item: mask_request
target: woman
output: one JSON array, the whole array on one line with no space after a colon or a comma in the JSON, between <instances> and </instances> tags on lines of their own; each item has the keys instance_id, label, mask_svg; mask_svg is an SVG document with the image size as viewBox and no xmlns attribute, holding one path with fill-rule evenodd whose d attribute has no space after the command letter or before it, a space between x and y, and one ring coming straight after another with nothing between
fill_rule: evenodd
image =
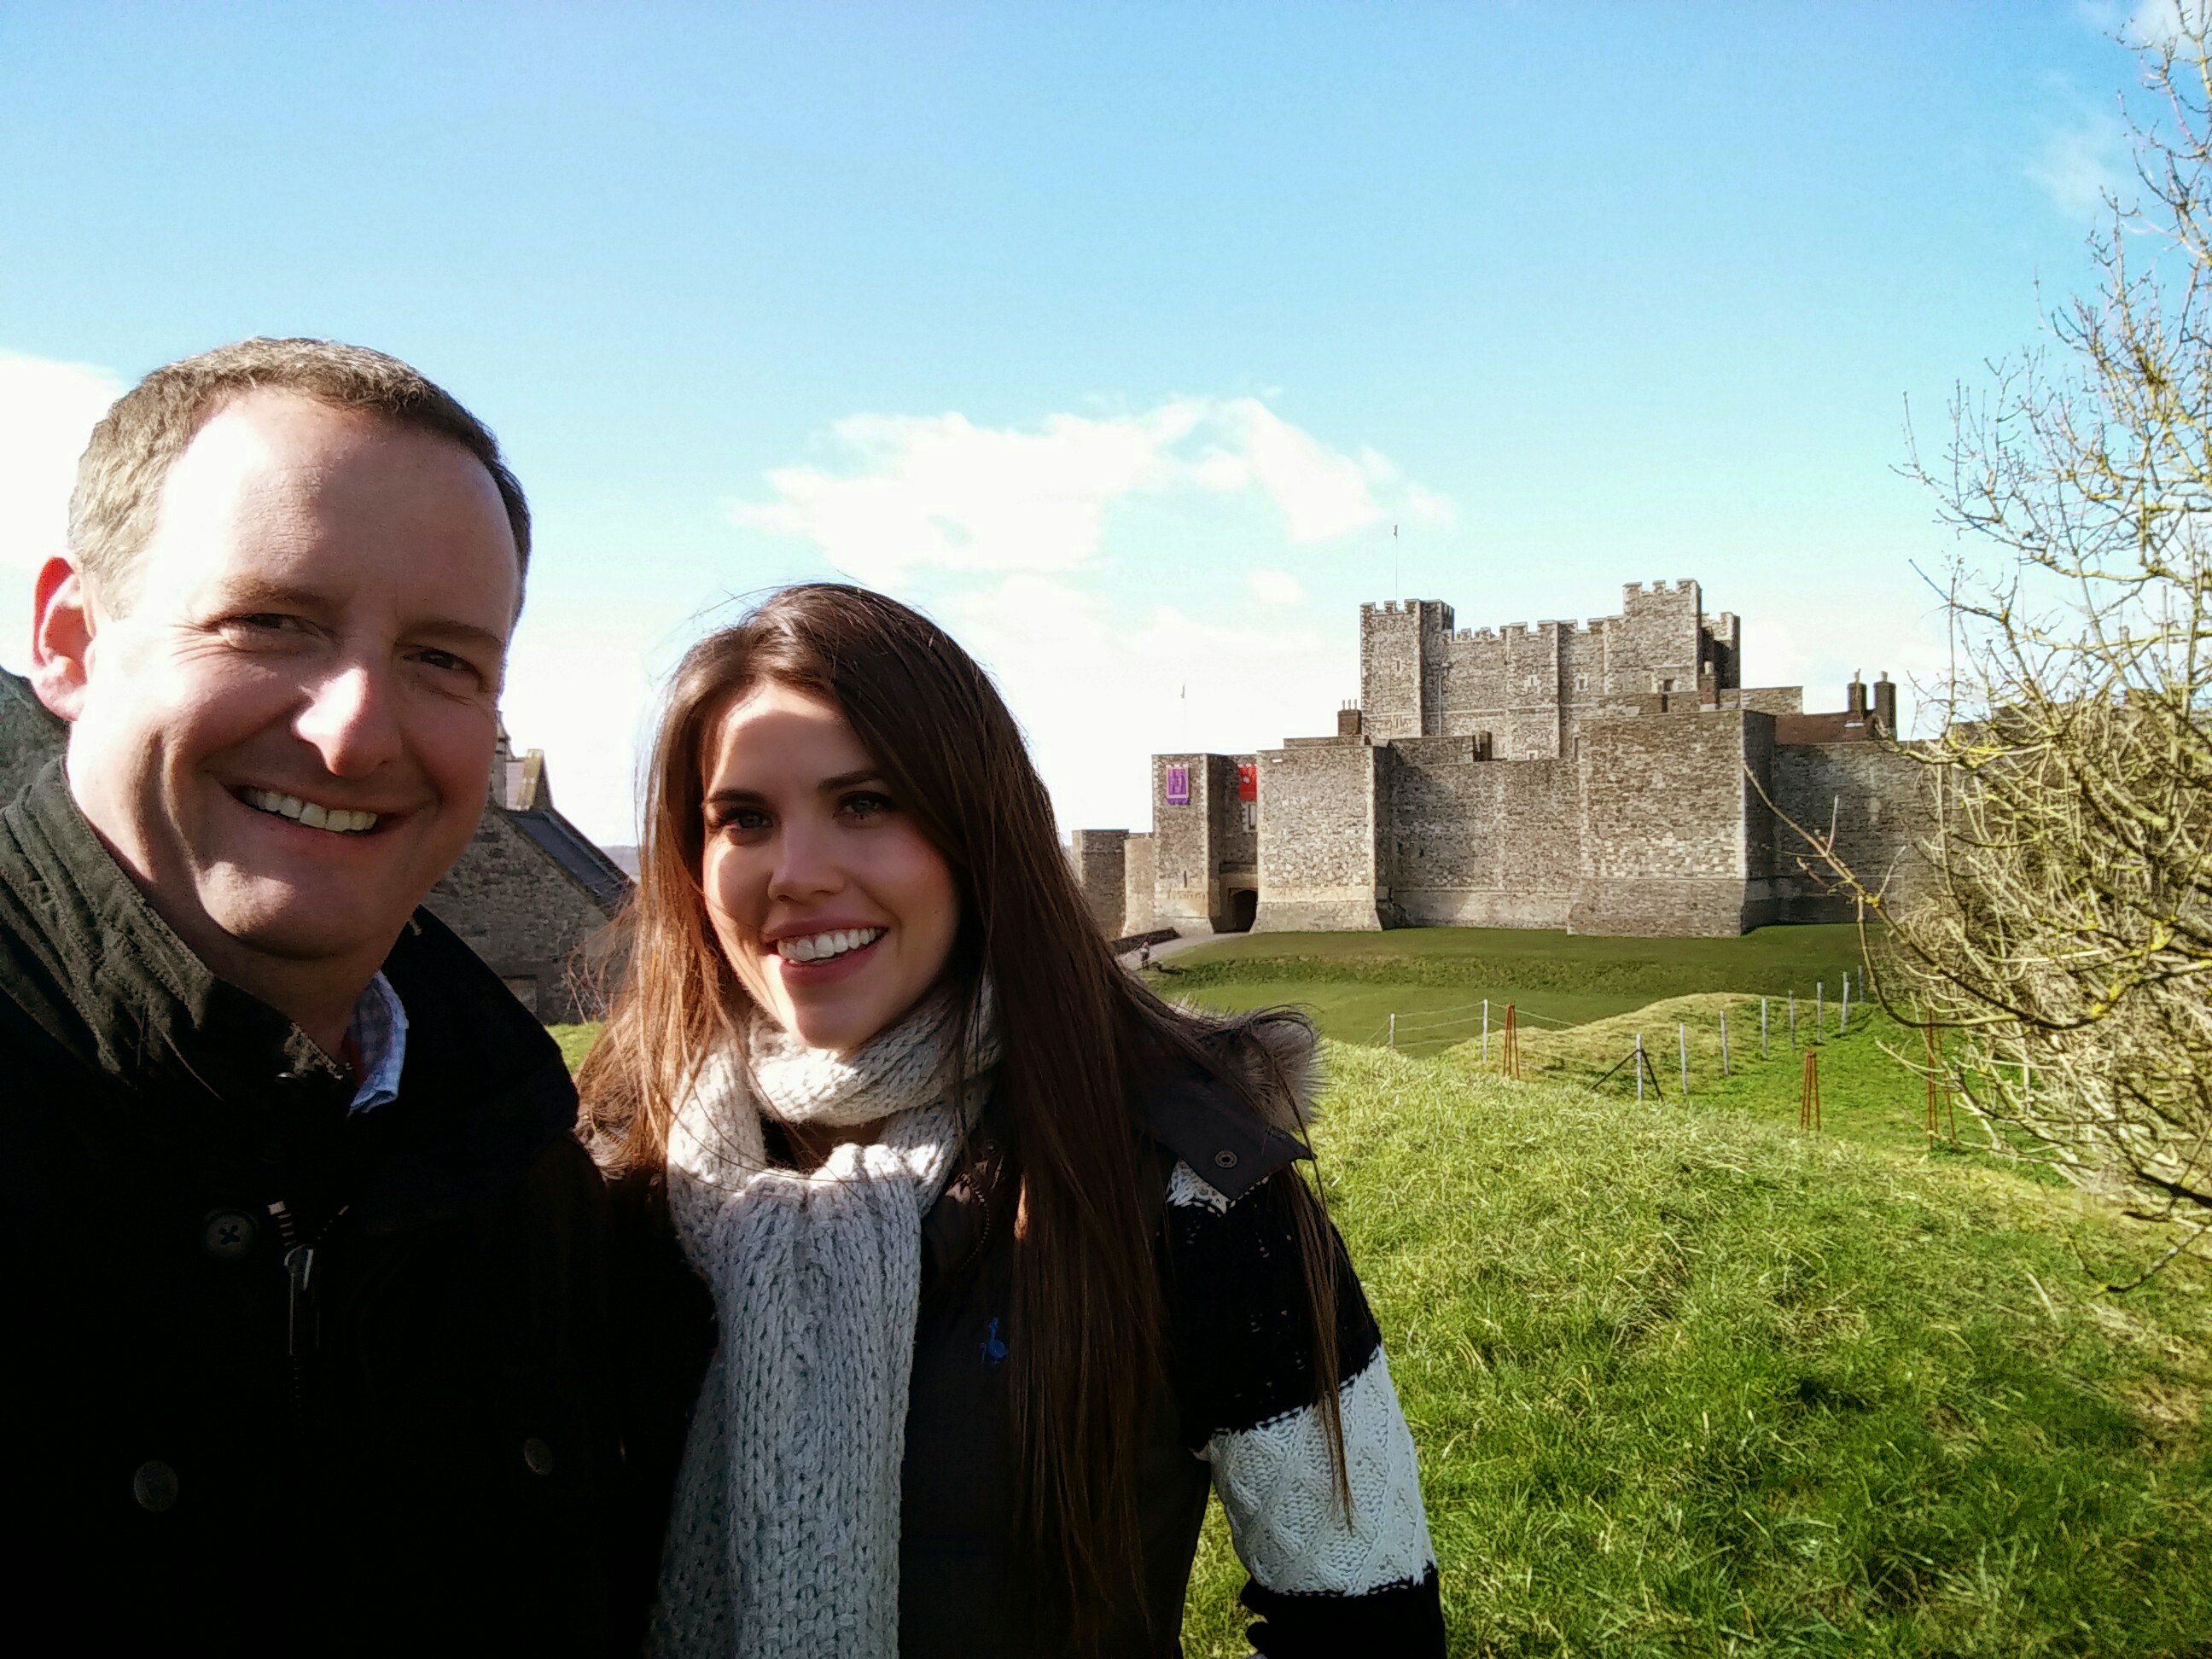
<instances>
[{"instance_id":1,"label":"woman","mask_svg":"<svg viewBox=\"0 0 2212 1659\"><path fill-rule=\"evenodd\" d=\"M1210 1473L1249 1573L1254 1644L1267 1653L1443 1652L1437 1584L1413 1453L1364 1301L1299 1161L1312 1067L1311 1031L1288 1015L1220 1023L1164 1006L1111 959L1056 844L1048 801L1010 714L979 665L925 617L877 593L828 585L789 588L692 650L677 672L653 754L629 970L607 1030L580 1076L591 1131L630 1213L661 1221L672 1249L630 1237L623 1295L647 1360L633 1466L672 1486L649 1643L656 1653L738 1656L1173 1655Z\"/></svg>"}]
</instances>

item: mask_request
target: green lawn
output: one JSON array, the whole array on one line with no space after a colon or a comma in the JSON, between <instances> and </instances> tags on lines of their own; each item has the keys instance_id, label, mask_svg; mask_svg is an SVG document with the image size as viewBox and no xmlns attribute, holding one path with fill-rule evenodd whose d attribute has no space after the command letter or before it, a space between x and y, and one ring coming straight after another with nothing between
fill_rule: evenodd
<instances>
[{"instance_id":1,"label":"green lawn","mask_svg":"<svg viewBox=\"0 0 2212 1659\"><path fill-rule=\"evenodd\" d=\"M1385 1042L1392 1013L1397 1016L1401 1048L1431 1053L1480 1033L1486 998L1495 1028L1509 1000L1530 1022L1579 1024L1636 1010L1662 999L1717 990L1814 998L1817 985L1832 1000L1847 969L1856 977L1858 938L1849 926L1768 927L1736 939L1622 939L1510 929L1408 929L1352 933L1249 934L1223 938L1162 960L1149 978L1160 993L1227 1009L1290 1003L1308 1009L1325 1035L1347 1042Z\"/></svg>"},{"instance_id":2,"label":"green lawn","mask_svg":"<svg viewBox=\"0 0 2212 1659\"><path fill-rule=\"evenodd\" d=\"M1555 1082L1504 1083L1454 1064L1336 1044L1320 1145L1330 1199L1387 1334L1393 1370L1419 1443L1455 1653L1472 1655L2204 1655L2212 1615L2212 1459L2207 1450L2212 1275L2188 1264L2124 1298L2101 1294L2075 1263L2068 1233L2116 1267L2147 1255L2149 1242L2089 1201L1964 1161L1799 1133L1751 1111L1605 1097ZM1243 1654L1237 1568L1215 1514L1193 1585L1185 1650L1194 1656Z\"/></svg>"}]
</instances>

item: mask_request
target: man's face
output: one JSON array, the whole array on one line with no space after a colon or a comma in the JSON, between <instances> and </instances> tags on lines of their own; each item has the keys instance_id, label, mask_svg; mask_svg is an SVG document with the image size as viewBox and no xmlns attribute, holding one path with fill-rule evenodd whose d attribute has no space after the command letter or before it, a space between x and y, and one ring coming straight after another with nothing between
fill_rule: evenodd
<instances>
[{"instance_id":1,"label":"man's face","mask_svg":"<svg viewBox=\"0 0 2212 1659\"><path fill-rule=\"evenodd\" d=\"M93 632L75 696L67 770L79 806L172 927L219 973L245 953L259 970L365 964L362 979L386 953L411 910L464 850L485 805L505 653L520 597L516 550L497 488L483 467L458 444L289 393L251 392L207 422L167 476L155 528L118 596L92 590Z\"/></svg>"}]
</instances>

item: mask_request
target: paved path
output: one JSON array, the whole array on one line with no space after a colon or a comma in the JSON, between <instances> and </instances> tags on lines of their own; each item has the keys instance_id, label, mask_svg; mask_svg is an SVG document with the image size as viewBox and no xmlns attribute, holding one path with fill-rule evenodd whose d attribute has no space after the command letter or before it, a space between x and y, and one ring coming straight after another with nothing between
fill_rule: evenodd
<instances>
[{"instance_id":1,"label":"paved path","mask_svg":"<svg viewBox=\"0 0 2212 1659\"><path fill-rule=\"evenodd\" d=\"M1152 947L1152 959L1156 962L1166 957L1216 940L1224 936L1191 934L1154 944ZM1133 965L1142 955L1139 948L1121 953L1120 959Z\"/></svg>"}]
</instances>

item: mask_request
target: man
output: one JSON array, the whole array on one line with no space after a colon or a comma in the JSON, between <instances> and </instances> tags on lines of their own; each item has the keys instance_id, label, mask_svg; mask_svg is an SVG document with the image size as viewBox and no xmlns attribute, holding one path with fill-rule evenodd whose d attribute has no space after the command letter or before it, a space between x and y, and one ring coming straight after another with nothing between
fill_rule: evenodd
<instances>
[{"instance_id":1,"label":"man","mask_svg":"<svg viewBox=\"0 0 2212 1659\"><path fill-rule=\"evenodd\" d=\"M469 841L487 799L502 672L530 551L528 509L489 433L447 394L389 356L323 342L251 340L159 369L118 402L92 435L70 504L69 550L39 573L31 682L70 729L66 752L0 814L0 1131L4 1131L7 1482L17 1541L3 1555L19 1622L35 1611L57 1648L103 1651L129 1638L190 1652L243 1637L296 1650L593 1651L612 1639L605 1501L619 1455L605 1383L605 1198L572 1133L576 1103L555 1045L491 973L418 905Z\"/></svg>"}]
</instances>

